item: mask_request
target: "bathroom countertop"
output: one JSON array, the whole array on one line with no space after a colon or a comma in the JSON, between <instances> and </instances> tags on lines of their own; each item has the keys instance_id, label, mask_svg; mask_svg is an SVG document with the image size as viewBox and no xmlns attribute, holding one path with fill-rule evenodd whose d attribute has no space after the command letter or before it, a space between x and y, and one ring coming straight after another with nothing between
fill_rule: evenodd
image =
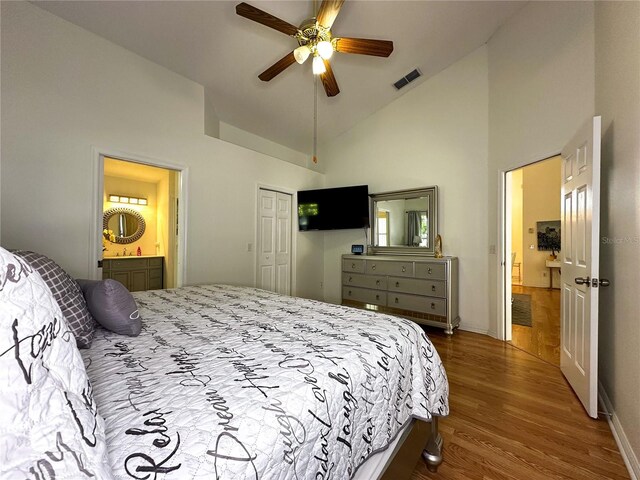
<instances>
[{"instance_id":1,"label":"bathroom countertop","mask_svg":"<svg viewBox=\"0 0 640 480\"><path fill-rule=\"evenodd\" d=\"M103 260L117 259L121 259L152 258L163 258L163 256L161 255L143 255L139 256L135 255L118 256L114 255L103 256Z\"/></svg>"}]
</instances>

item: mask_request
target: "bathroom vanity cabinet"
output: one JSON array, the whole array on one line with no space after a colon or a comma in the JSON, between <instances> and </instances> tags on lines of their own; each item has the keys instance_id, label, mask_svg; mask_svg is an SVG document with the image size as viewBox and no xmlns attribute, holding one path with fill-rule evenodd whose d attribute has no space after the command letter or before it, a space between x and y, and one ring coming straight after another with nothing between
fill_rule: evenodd
<instances>
[{"instance_id":1,"label":"bathroom vanity cabinet","mask_svg":"<svg viewBox=\"0 0 640 480\"><path fill-rule=\"evenodd\" d=\"M131 292L157 289L164 288L163 281L164 256L131 256L129 257L111 257L103 259L103 279L113 279L119 281Z\"/></svg>"}]
</instances>

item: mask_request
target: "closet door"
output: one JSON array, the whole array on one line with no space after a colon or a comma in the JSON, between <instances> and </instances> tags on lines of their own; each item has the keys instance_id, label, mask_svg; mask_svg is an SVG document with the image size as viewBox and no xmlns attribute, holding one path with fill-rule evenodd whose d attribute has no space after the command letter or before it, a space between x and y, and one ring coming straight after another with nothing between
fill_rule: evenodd
<instances>
[{"instance_id":1,"label":"closet door","mask_svg":"<svg viewBox=\"0 0 640 480\"><path fill-rule=\"evenodd\" d=\"M259 188L258 249L257 284L258 288L269 290L288 295L291 289L291 215L292 196L288 194Z\"/></svg>"},{"instance_id":2,"label":"closet door","mask_svg":"<svg viewBox=\"0 0 640 480\"><path fill-rule=\"evenodd\" d=\"M278 192L276 198L277 209L276 216L277 225L276 232L276 243L275 272L276 280L275 291L281 294L289 295L291 291L291 221L292 217L291 210L292 199L291 195L285 194Z\"/></svg>"}]
</instances>

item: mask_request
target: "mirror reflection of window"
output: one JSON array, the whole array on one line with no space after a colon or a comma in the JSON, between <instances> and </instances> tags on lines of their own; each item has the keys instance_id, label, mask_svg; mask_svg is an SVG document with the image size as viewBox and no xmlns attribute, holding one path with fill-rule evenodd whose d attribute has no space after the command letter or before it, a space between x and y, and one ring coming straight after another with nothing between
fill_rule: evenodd
<instances>
[{"instance_id":1,"label":"mirror reflection of window","mask_svg":"<svg viewBox=\"0 0 640 480\"><path fill-rule=\"evenodd\" d=\"M389 224L390 226L389 217L389 211L380 211L379 209L377 219L377 228L376 230L378 234L377 243L378 246L389 246Z\"/></svg>"},{"instance_id":2,"label":"mirror reflection of window","mask_svg":"<svg viewBox=\"0 0 640 480\"><path fill-rule=\"evenodd\" d=\"M420 234L421 238L420 245L422 247L427 247L429 242L428 221L427 212L420 212L420 218L421 222L420 227Z\"/></svg>"}]
</instances>

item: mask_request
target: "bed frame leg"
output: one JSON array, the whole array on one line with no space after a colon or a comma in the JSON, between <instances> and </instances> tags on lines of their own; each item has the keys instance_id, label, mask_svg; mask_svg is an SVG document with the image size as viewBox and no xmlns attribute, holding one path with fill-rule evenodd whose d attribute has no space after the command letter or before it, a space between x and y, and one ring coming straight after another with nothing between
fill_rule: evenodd
<instances>
[{"instance_id":1,"label":"bed frame leg","mask_svg":"<svg viewBox=\"0 0 640 480\"><path fill-rule=\"evenodd\" d=\"M431 431L425 448L422 453L422 459L426 462L428 470L432 472L436 472L443 459L442 454L443 439L442 438L438 431L438 417L433 416L431 422Z\"/></svg>"}]
</instances>

